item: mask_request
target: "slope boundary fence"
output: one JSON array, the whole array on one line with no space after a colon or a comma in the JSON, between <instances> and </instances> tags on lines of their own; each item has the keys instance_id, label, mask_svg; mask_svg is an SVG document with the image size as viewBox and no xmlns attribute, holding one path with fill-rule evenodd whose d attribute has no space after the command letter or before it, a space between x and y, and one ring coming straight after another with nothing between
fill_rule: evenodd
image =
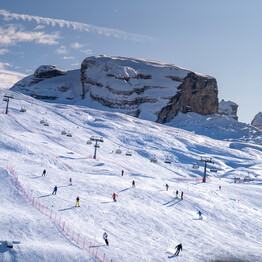
<instances>
[{"instance_id":1,"label":"slope boundary fence","mask_svg":"<svg viewBox=\"0 0 262 262\"><path fill-rule=\"evenodd\" d=\"M92 241L88 239L82 234L76 231L68 224L55 212L50 208L40 203L40 201L27 192L19 180L17 175L12 167L7 164L6 169L8 170L8 174L11 174L18 188L23 194L30 203L34 207L46 216L60 228L60 232L62 232L66 237L69 240L83 250L87 251L90 254L100 262L113 262L112 259L107 258L106 253L99 249L99 246L96 246L96 236Z\"/></svg>"}]
</instances>

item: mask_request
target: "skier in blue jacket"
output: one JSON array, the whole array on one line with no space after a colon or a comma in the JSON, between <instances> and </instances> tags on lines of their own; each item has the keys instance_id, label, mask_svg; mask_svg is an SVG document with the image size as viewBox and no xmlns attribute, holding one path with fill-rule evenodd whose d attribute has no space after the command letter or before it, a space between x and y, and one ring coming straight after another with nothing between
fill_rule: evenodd
<instances>
[{"instance_id":1,"label":"skier in blue jacket","mask_svg":"<svg viewBox=\"0 0 262 262\"><path fill-rule=\"evenodd\" d=\"M197 214L199 215L199 219L203 219L202 214L202 213L199 209L199 212Z\"/></svg>"}]
</instances>

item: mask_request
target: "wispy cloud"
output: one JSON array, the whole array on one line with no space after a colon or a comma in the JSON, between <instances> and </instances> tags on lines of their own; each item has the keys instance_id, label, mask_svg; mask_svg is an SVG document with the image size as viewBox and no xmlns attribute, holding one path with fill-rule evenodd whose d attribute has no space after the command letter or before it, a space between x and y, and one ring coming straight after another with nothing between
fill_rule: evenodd
<instances>
[{"instance_id":1,"label":"wispy cloud","mask_svg":"<svg viewBox=\"0 0 262 262\"><path fill-rule=\"evenodd\" d=\"M3 63L1 63L0 70L0 88L2 89L6 89L11 87L17 82L23 78L27 76L27 75L14 71L6 70L4 67Z\"/></svg>"},{"instance_id":2,"label":"wispy cloud","mask_svg":"<svg viewBox=\"0 0 262 262\"><path fill-rule=\"evenodd\" d=\"M94 52L90 49L86 49L88 50L80 50L80 52L85 54L86 55L90 55Z\"/></svg>"},{"instance_id":3,"label":"wispy cloud","mask_svg":"<svg viewBox=\"0 0 262 262\"><path fill-rule=\"evenodd\" d=\"M85 44L81 44L77 42L75 42L71 44L71 47L75 49L79 49L85 47L83 46L87 46Z\"/></svg>"},{"instance_id":4,"label":"wispy cloud","mask_svg":"<svg viewBox=\"0 0 262 262\"><path fill-rule=\"evenodd\" d=\"M98 33L96 34L122 39L143 42L151 39L151 37L138 34L129 33L121 30L110 28L104 27L100 27L90 24L75 22L65 20L48 18L45 17L35 16L23 14L12 13L6 10L0 9L0 15L5 16L3 17L7 20L15 19L17 20L30 21L34 21L39 24L41 24L53 26L58 26L62 28L64 27L71 28L74 30Z\"/></svg>"},{"instance_id":5,"label":"wispy cloud","mask_svg":"<svg viewBox=\"0 0 262 262\"><path fill-rule=\"evenodd\" d=\"M66 60L72 60L76 58L73 56L68 57L64 56L63 59Z\"/></svg>"},{"instance_id":6,"label":"wispy cloud","mask_svg":"<svg viewBox=\"0 0 262 262\"><path fill-rule=\"evenodd\" d=\"M45 26L43 25L38 25L33 29L36 30L40 30L45 28Z\"/></svg>"},{"instance_id":7,"label":"wispy cloud","mask_svg":"<svg viewBox=\"0 0 262 262\"><path fill-rule=\"evenodd\" d=\"M8 49L0 49L0 55L3 55L8 52Z\"/></svg>"},{"instance_id":8,"label":"wispy cloud","mask_svg":"<svg viewBox=\"0 0 262 262\"><path fill-rule=\"evenodd\" d=\"M67 52L67 50L65 46L61 46L60 48L56 49L55 53L60 54L66 54Z\"/></svg>"},{"instance_id":9,"label":"wispy cloud","mask_svg":"<svg viewBox=\"0 0 262 262\"><path fill-rule=\"evenodd\" d=\"M0 25L0 46L8 46L17 44L19 42L34 42L40 44L44 44L51 45L58 44L57 40L61 37L60 36L58 32L50 34L46 34L45 32L38 32L24 31L24 30L21 26L12 24L2 27Z\"/></svg>"}]
</instances>

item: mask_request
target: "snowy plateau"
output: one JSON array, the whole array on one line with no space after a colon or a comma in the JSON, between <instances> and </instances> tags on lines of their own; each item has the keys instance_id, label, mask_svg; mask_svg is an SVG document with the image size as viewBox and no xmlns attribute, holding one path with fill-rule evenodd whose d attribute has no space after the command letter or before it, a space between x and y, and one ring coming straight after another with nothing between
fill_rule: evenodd
<instances>
[{"instance_id":1,"label":"snowy plateau","mask_svg":"<svg viewBox=\"0 0 262 262\"><path fill-rule=\"evenodd\" d=\"M0 194L1 198L0 227L0 261L7 262L63 261L86 262L160 262L164 261L197 262L262 262L262 131L254 126L239 122L231 116L215 114L201 115L194 112L179 113L170 121L165 124L161 124L116 112L104 107L92 109L79 102L70 103L66 96L58 94L58 99L51 102L41 101L13 89L6 92L0 89L0 96L10 95L8 114L5 113L7 102L1 100L0 129L1 164L0 171ZM204 163L198 160L212 160L207 165L207 182L203 184ZM175 248L180 243L184 246L178 257L174 256ZM80 80L70 92L81 93ZM70 71L71 76L80 79L80 71ZM95 159L93 158L95 139L99 140ZM109 247L105 243L103 236L106 231L108 235ZM52 93L56 85L52 85L46 87ZM75 206L77 197L80 198L80 207ZM38 82L39 94L43 90L40 86L42 82ZM52 194L54 186L58 186L56 194ZM203 219L199 219L198 211L202 212ZM117 194L115 203L112 198L113 193ZM166 191L166 183L170 187ZM45 177L42 170L46 170ZM181 200L181 191L184 196Z\"/></svg>"}]
</instances>

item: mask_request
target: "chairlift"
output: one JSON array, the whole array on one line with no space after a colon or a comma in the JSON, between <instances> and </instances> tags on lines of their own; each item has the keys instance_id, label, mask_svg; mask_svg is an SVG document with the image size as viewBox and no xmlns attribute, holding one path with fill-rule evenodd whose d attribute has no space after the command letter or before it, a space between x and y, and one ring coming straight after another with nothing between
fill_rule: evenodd
<instances>
[{"instance_id":1,"label":"chairlift","mask_svg":"<svg viewBox=\"0 0 262 262\"><path fill-rule=\"evenodd\" d=\"M217 169L210 169L210 172L217 172Z\"/></svg>"},{"instance_id":2,"label":"chairlift","mask_svg":"<svg viewBox=\"0 0 262 262\"><path fill-rule=\"evenodd\" d=\"M119 146L119 150L118 148L115 152L117 154L121 154L122 152L122 151Z\"/></svg>"},{"instance_id":3,"label":"chairlift","mask_svg":"<svg viewBox=\"0 0 262 262\"><path fill-rule=\"evenodd\" d=\"M49 126L49 123L45 121L44 124L44 126Z\"/></svg>"},{"instance_id":4,"label":"chairlift","mask_svg":"<svg viewBox=\"0 0 262 262\"><path fill-rule=\"evenodd\" d=\"M93 143L91 142L93 141L89 140L85 143L88 144L89 144L89 145Z\"/></svg>"},{"instance_id":5,"label":"chairlift","mask_svg":"<svg viewBox=\"0 0 262 262\"><path fill-rule=\"evenodd\" d=\"M126 156L132 156L131 150L130 152L129 149L126 153Z\"/></svg>"},{"instance_id":6,"label":"chairlift","mask_svg":"<svg viewBox=\"0 0 262 262\"><path fill-rule=\"evenodd\" d=\"M157 163L157 160L155 156L151 158L150 162L155 163Z\"/></svg>"},{"instance_id":7,"label":"chairlift","mask_svg":"<svg viewBox=\"0 0 262 262\"><path fill-rule=\"evenodd\" d=\"M90 140L93 141L95 141L95 137L93 136L91 136Z\"/></svg>"},{"instance_id":8,"label":"chairlift","mask_svg":"<svg viewBox=\"0 0 262 262\"><path fill-rule=\"evenodd\" d=\"M20 112L26 112L26 108L25 107L21 107Z\"/></svg>"},{"instance_id":9,"label":"chairlift","mask_svg":"<svg viewBox=\"0 0 262 262\"><path fill-rule=\"evenodd\" d=\"M44 124L45 122L45 120L43 119L39 121L41 122L39 123Z\"/></svg>"},{"instance_id":10,"label":"chairlift","mask_svg":"<svg viewBox=\"0 0 262 262\"><path fill-rule=\"evenodd\" d=\"M166 157L164 161L164 163L172 164L171 163L171 161L169 157Z\"/></svg>"},{"instance_id":11,"label":"chairlift","mask_svg":"<svg viewBox=\"0 0 262 262\"><path fill-rule=\"evenodd\" d=\"M196 163L194 163L192 167L194 169L198 169L199 167L200 166Z\"/></svg>"},{"instance_id":12,"label":"chairlift","mask_svg":"<svg viewBox=\"0 0 262 262\"><path fill-rule=\"evenodd\" d=\"M61 135L67 135L66 131L64 129L61 133Z\"/></svg>"},{"instance_id":13,"label":"chairlift","mask_svg":"<svg viewBox=\"0 0 262 262\"><path fill-rule=\"evenodd\" d=\"M68 137L72 137L72 136L71 132L67 132L66 136Z\"/></svg>"}]
</instances>

